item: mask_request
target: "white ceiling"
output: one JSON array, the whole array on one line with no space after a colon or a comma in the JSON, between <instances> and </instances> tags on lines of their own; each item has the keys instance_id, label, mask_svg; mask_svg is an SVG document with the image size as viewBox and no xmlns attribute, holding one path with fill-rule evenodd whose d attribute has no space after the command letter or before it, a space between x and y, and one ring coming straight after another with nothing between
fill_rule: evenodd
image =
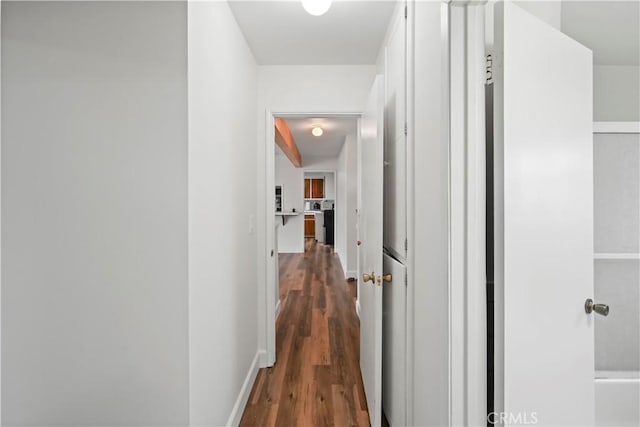
<instances>
[{"instance_id":1,"label":"white ceiling","mask_svg":"<svg viewBox=\"0 0 640 427\"><path fill-rule=\"evenodd\" d=\"M351 134L355 135L357 130L357 117L345 117L303 118L297 117L295 118L286 118L289 127L296 144L303 158L303 165L308 164L308 159L337 158L347 135ZM311 134L311 130L316 125L320 126L324 132L322 136L316 137ZM281 150L276 146L276 151Z\"/></svg>"},{"instance_id":2,"label":"white ceiling","mask_svg":"<svg viewBox=\"0 0 640 427\"><path fill-rule=\"evenodd\" d=\"M380 0L357 1L349 0L335 0L327 13L318 17L312 16L305 12L299 0L259 1L230 0L230 7L258 63L264 65L371 65L376 63L377 56L396 2Z\"/></svg>"},{"instance_id":3,"label":"white ceiling","mask_svg":"<svg viewBox=\"0 0 640 427\"><path fill-rule=\"evenodd\" d=\"M594 54L594 63L598 65L640 65L640 1L636 0L618 1L563 1L561 12L561 28L563 32L592 50Z\"/></svg>"}]
</instances>

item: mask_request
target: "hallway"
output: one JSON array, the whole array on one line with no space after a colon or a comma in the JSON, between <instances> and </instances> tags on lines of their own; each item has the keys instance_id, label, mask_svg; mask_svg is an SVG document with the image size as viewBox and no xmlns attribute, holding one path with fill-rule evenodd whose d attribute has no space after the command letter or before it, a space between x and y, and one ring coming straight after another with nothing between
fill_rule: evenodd
<instances>
[{"instance_id":1,"label":"hallway","mask_svg":"<svg viewBox=\"0 0 640 427\"><path fill-rule=\"evenodd\" d=\"M271 368L261 369L257 377L242 418L241 426L318 426L325 425L358 426L370 425L359 366L359 323L354 306L357 282L346 282L339 261L331 248L312 239L305 239L305 254L280 254L280 290L281 312L277 322L277 363Z\"/></svg>"}]
</instances>

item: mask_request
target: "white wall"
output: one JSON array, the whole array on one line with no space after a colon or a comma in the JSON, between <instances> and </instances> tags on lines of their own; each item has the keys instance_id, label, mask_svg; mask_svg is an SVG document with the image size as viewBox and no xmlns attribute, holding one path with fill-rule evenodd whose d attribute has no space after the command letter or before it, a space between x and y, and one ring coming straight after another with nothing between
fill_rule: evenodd
<instances>
[{"instance_id":1,"label":"white wall","mask_svg":"<svg viewBox=\"0 0 640 427\"><path fill-rule=\"evenodd\" d=\"M188 24L189 50L189 226L190 423L196 426L220 426L239 420L247 394L238 394L250 391L257 366L258 325L264 321L256 316L258 287L254 261L256 257L256 149L256 135L257 65L226 2L189 2Z\"/></svg>"},{"instance_id":2,"label":"white wall","mask_svg":"<svg viewBox=\"0 0 640 427\"><path fill-rule=\"evenodd\" d=\"M336 230L335 247L338 254L344 271L346 275L355 277L357 268L356 242L357 236L356 230L357 186L357 137L354 133L346 136L345 142L340 152L337 162L337 180L339 184L337 188L336 206L338 207L336 214Z\"/></svg>"},{"instance_id":3,"label":"white wall","mask_svg":"<svg viewBox=\"0 0 640 427\"><path fill-rule=\"evenodd\" d=\"M347 192L347 155L348 151L346 139L337 158L337 162L336 180L344 183L337 188L336 203L344 208L337 211L335 215L335 250L340 260L343 269L346 275L348 258L347 249Z\"/></svg>"},{"instance_id":4,"label":"white wall","mask_svg":"<svg viewBox=\"0 0 640 427\"><path fill-rule=\"evenodd\" d=\"M538 0L515 0L513 2L533 15L544 21L560 31L561 28L561 14L562 0L556 0L542 1Z\"/></svg>"},{"instance_id":5,"label":"white wall","mask_svg":"<svg viewBox=\"0 0 640 427\"><path fill-rule=\"evenodd\" d=\"M258 209L257 217L260 221L258 229L258 250L257 263L258 279L262 285L266 282L268 276L273 277L275 267L272 260L265 264L267 257L267 243L272 237L271 225L267 221L275 220L271 208L267 209L266 197L272 198L274 179L266 176L266 163L261 160L273 161L271 155L266 150L273 152L273 143L266 140L266 123L267 113L349 112L358 114L362 112L375 76L375 66L259 66L258 104L257 156L259 160L257 165ZM259 308L258 319L266 319L266 292L259 292ZM264 350L267 345L267 331L260 335L259 347Z\"/></svg>"},{"instance_id":6,"label":"white wall","mask_svg":"<svg viewBox=\"0 0 640 427\"><path fill-rule=\"evenodd\" d=\"M187 64L185 3L83 2L2 2L2 425L128 426L143 425L186 425L188 421L187 208Z\"/></svg>"},{"instance_id":7,"label":"white wall","mask_svg":"<svg viewBox=\"0 0 640 427\"><path fill-rule=\"evenodd\" d=\"M594 121L640 121L640 66L632 66L596 65L594 68Z\"/></svg>"},{"instance_id":8,"label":"white wall","mask_svg":"<svg viewBox=\"0 0 640 427\"><path fill-rule=\"evenodd\" d=\"M281 223L277 230L278 238L278 253L304 253L304 172L302 168L296 168L286 156L280 152L275 158L275 185L283 185L283 212L289 212L294 209L301 214L299 216L287 216L285 225L281 225L282 218L278 217L275 219Z\"/></svg>"}]
</instances>

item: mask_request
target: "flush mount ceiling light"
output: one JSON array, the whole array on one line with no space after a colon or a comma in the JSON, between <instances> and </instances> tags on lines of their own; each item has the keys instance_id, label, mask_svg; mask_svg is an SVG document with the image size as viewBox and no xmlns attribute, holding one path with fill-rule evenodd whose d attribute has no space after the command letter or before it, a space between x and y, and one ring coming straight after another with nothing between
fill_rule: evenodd
<instances>
[{"instance_id":1,"label":"flush mount ceiling light","mask_svg":"<svg viewBox=\"0 0 640 427\"><path fill-rule=\"evenodd\" d=\"M318 16L322 15L328 11L331 5L332 0L301 0L303 8L310 14L314 16Z\"/></svg>"},{"instance_id":2,"label":"flush mount ceiling light","mask_svg":"<svg viewBox=\"0 0 640 427\"><path fill-rule=\"evenodd\" d=\"M317 137L321 136L323 133L323 129L317 126L312 128L312 135L316 136Z\"/></svg>"}]
</instances>

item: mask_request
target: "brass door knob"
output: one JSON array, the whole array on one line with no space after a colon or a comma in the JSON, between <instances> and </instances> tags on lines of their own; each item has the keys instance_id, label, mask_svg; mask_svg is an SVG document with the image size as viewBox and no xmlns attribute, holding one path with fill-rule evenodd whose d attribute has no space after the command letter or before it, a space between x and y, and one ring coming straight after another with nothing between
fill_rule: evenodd
<instances>
[{"instance_id":1,"label":"brass door knob","mask_svg":"<svg viewBox=\"0 0 640 427\"><path fill-rule=\"evenodd\" d=\"M382 276L382 279L386 282L392 282L392 275L390 274L386 274Z\"/></svg>"},{"instance_id":2,"label":"brass door knob","mask_svg":"<svg viewBox=\"0 0 640 427\"><path fill-rule=\"evenodd\" d=\"M363 274L363 282L365 283L370 281L373 283L375 279L375 274L373 273L369 274Z\"/></svg>"}]
</instances>

